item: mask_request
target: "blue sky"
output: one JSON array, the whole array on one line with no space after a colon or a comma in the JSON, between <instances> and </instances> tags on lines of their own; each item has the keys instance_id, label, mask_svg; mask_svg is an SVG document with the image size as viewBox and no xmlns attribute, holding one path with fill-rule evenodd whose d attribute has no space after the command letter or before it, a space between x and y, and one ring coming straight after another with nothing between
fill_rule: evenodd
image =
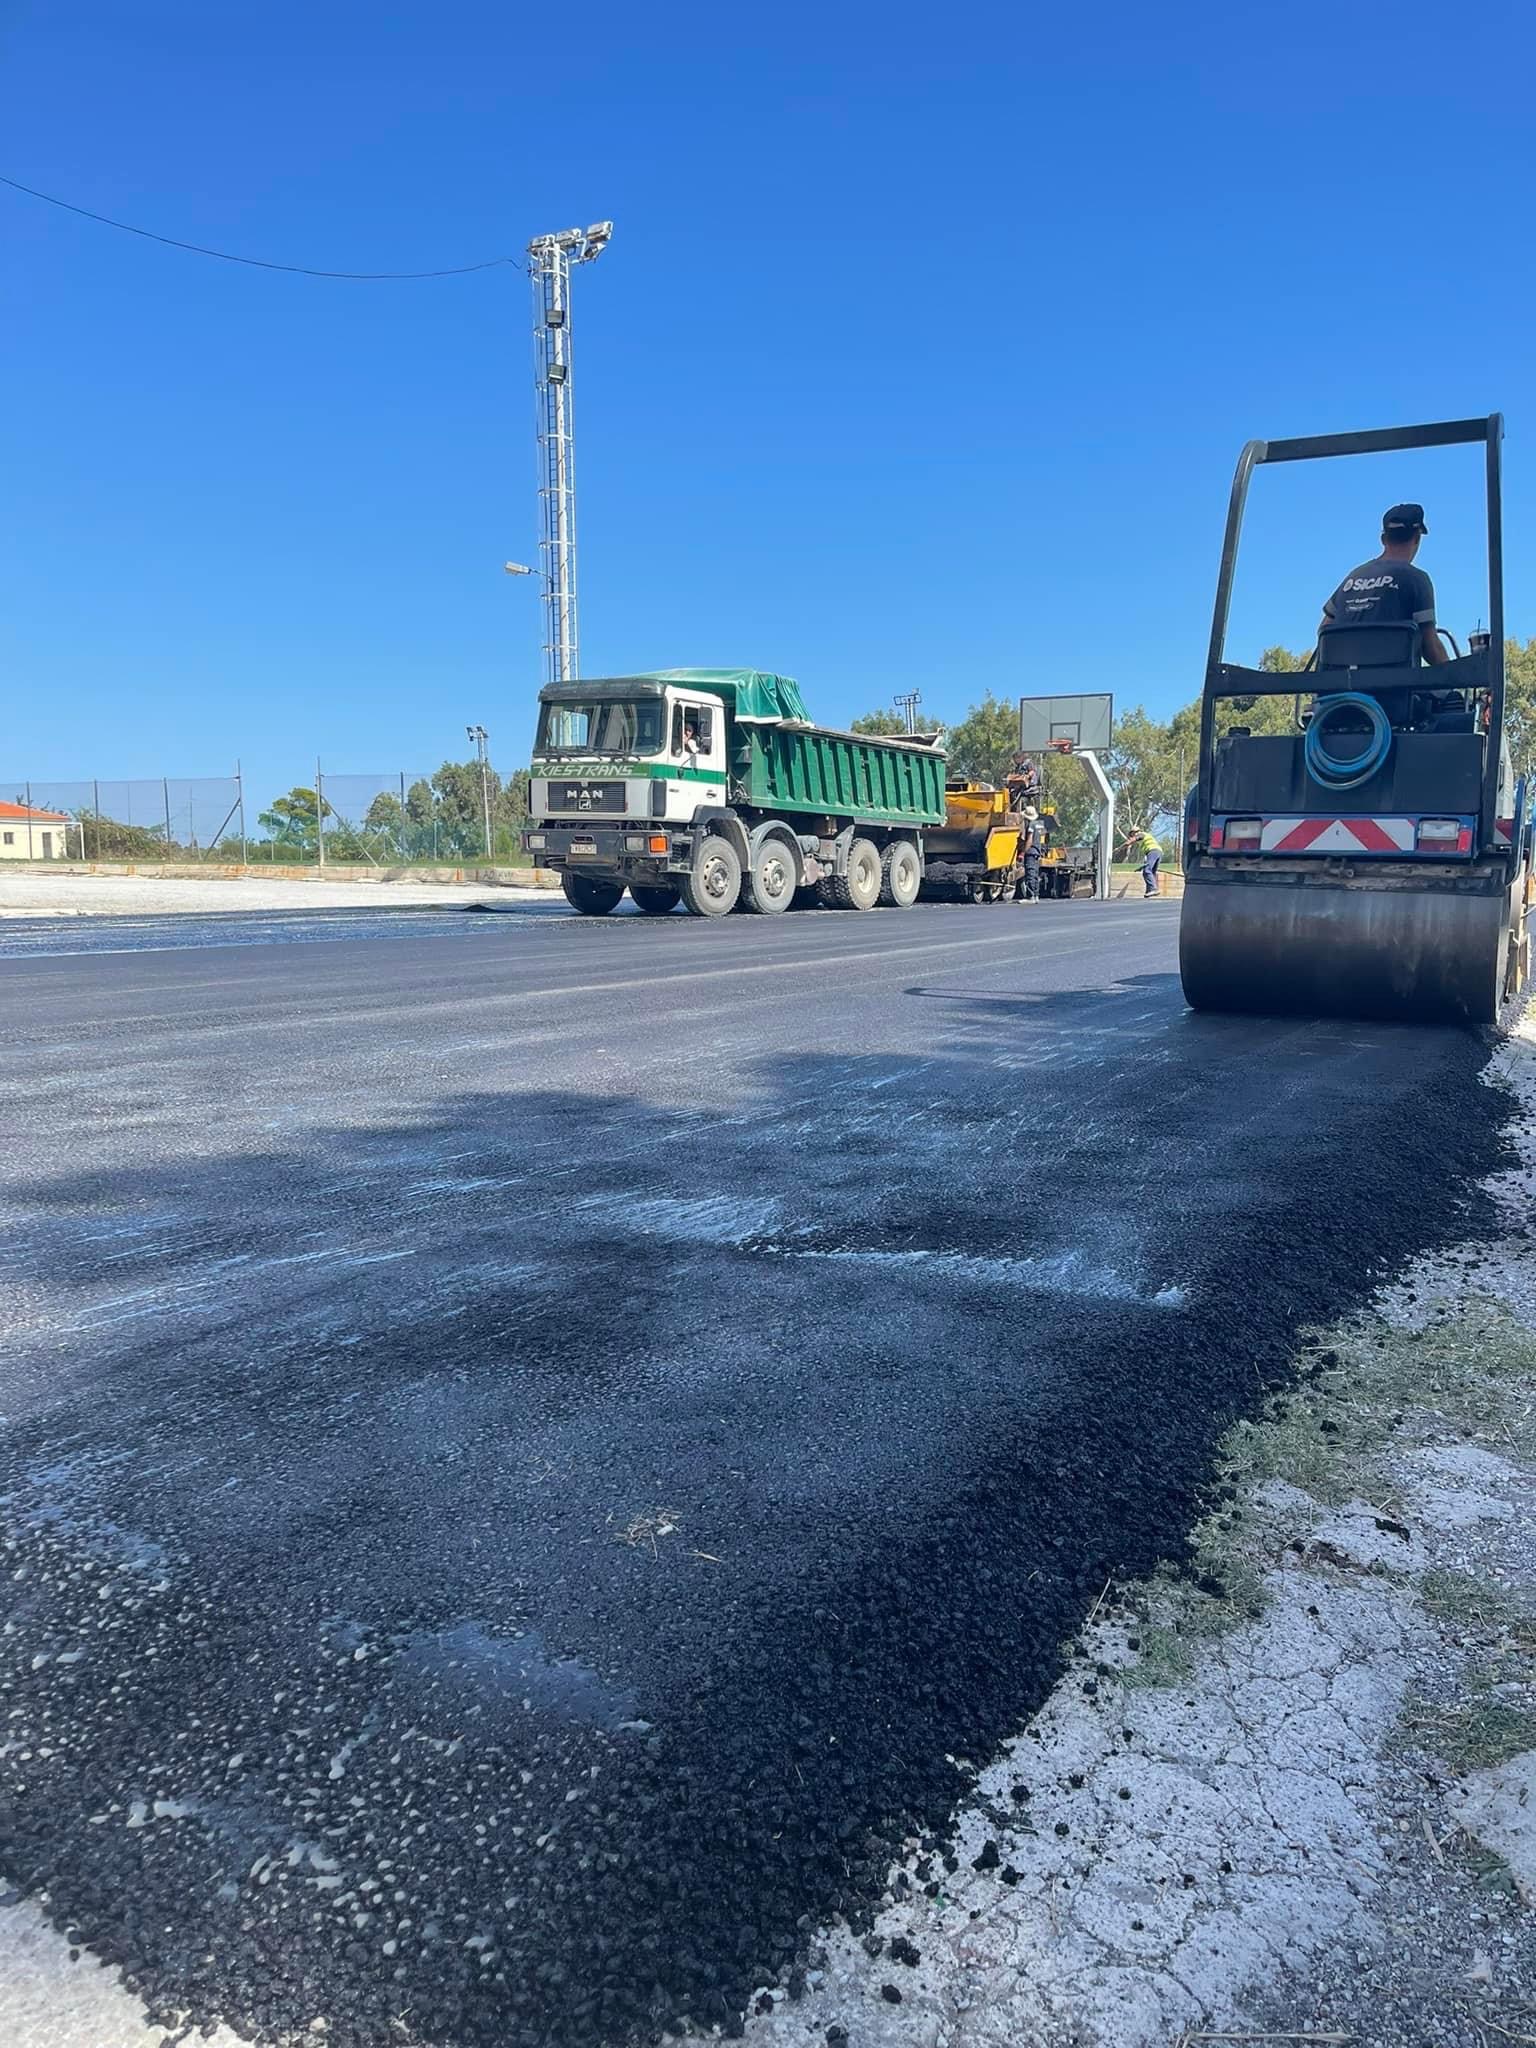
<instances>
[{"instance_id":1,"label":"blue sky","mask_svg":"<svg viewBox=\"0 0 1536 2048\"><path fill-rule=\"evenodd\" d=\"M532 233L611 216L613 247L581 276L576 316L583 669L751 663L797 675L815 714L837 723L915 684L928 716L956 718L979 694L1100 688L1166 712L1198 689L1229 472L1243 439L1505 410L1512 629L1536 634L1536 593L1521 580L1536 513L1529 208L1534 149L1511 90L1536 57L1536 16L1527 4L1098 8L596 5L539 8L122 0L67 9L13 0L0 21L1 171L94 208L190 240L317 267L417 269L519 253ZM511 269L434 283L357 285L275 276L160 249L0 190L9 529L0 580L5 699L0 778L220 773L242 755L258 798L309 771L430 769L482 720L504 767L525 756L541 645L536 587L499 571L536 548L528 287ZM1443 620L1461 632L1483 611L1476 456L1462 451L1260 474L1234 618L1234 649L1307 642L1323 595L1371 546L1387 501L1423 498Z\"/></svg>"}]
</instances>

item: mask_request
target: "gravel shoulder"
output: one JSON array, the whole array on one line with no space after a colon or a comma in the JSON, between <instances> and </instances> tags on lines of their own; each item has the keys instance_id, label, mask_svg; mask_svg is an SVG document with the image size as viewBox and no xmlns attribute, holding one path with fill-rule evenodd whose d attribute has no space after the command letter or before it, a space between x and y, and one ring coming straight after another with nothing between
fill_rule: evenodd
<instances>
[{"instance_id":1,"label":"gravel shoulder","mask_svg":"<svg viewBox=\"0 0 1536 2048\"><path fill-rule=\"evenodd\" d=\"M549 901L548 889L521 883L293 880L248 874L231 877L159 877L150 875L7 872L0 866L0 919L73 916L140 916L160 913L235 914L272 910L347 909L370 913L392 908L463 907L478 901L504 905Z\"/></svg>"}]
</instances>

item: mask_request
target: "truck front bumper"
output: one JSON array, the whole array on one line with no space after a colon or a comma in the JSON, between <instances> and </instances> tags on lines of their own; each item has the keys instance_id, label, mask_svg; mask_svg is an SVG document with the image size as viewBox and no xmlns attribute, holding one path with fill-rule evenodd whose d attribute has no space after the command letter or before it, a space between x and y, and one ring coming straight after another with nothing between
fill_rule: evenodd
<instances>
[{"instance_id":1,"label":"truck front bumper","mask_svg":"<svg viewBox=\"0 0 1536 2048\"><path fill-rule=\"evenodd\" d=\"M689 870L693 849L692 835L661 828L647 828L636 820L622 823L542 823L522 833L522 848L537 865L552 869L594 869L642 876Z\"/></svg>"}]
</instances>

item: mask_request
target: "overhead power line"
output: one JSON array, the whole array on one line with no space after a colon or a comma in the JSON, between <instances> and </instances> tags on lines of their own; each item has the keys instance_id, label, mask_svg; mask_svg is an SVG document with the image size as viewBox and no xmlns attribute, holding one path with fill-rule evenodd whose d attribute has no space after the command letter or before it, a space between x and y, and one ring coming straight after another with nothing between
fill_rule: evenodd
<instances>
[{"instance_id":1,"label":"overhead power line","mask_svg":"<svg viewBox=\"0 0 1536 2048\"><path fill-rule=\"evenodd\" d=\"M515 258L505 256L467 265L422 271L371 273L321 269L242 256L166 236L98 213L0 174L0 184L98 223L176 249L249 267L325 279L348 281L413 281L464 275L506 265L522 270L527 267Z\"/></svg>"}]
</instances>

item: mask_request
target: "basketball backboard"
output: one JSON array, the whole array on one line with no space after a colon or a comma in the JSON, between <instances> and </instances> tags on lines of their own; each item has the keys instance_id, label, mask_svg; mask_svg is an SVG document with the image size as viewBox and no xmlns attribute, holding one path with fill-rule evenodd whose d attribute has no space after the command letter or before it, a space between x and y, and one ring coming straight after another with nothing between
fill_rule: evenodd
<instances>
[{"instance_id":1,"label":"basketball backboard","mask_svg":"<svg viewBox=\"0 0 1536 2048\"><path fill-rule=\"evenodd\" d=\"M1040 754L1059 741L1070 741L1074 750L1107 751L1111 743L1112 699L1111 693L1070 696L1023 697L1020 701L1020 750Z\"/></svg>"}]
</instances>

